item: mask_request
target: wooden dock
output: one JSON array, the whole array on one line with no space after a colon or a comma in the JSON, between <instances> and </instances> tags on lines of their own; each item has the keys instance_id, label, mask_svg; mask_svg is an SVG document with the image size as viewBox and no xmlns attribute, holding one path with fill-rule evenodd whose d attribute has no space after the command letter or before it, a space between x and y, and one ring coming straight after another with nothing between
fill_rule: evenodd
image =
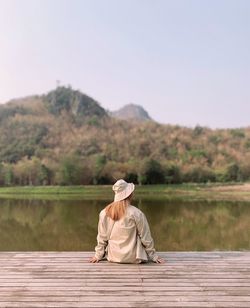
<instances>
[{"instance_id":1,"label":"wooden dock","mask_svg":"<svg viewBox=\"0 0 250 308\"><path fill-rule=\"evenodd\" d=\"M67 308L74 307L228 307L243 307L250 308L250 252L174 252L158 253L168 261L164 264L113 264L105 261L95 264L87 263L92 253L88 252L0 252L0 307L63 307Z\"/></svg>"}]
</instances>

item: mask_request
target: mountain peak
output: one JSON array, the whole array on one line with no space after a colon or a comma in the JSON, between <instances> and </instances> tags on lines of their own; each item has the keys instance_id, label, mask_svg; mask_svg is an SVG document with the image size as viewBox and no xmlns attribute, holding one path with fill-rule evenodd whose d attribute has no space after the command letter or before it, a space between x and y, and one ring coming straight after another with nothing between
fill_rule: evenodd
<instances>
[{"instance_id":1,"label":"mountain peak","mask_svg":"<svg viewBox=\"0 0 250 308\"><path fill-rule=\"evenodd\" d=\"M101 107L99 103L92 98L85 94L84 94L77 90L74 90L69 87L60 86L55 89L51 91L44 97L45 103L49 111L50 112L56 115L59 114L62 110L66 110L66 111L71 113L76 116L82 115L87 116L91 116L95 115L98 116L102 116L106 115L105 110Z\"/></svg>"},{"instance_id":2,"label":"mountain peak","mask_svg":"<svg viewBox=\"0 0 250 308\"><path fill-rule=\"evenodd\" d=\"M152 120L148 113L142 106L131 103L124 106L120 109L111 113L112 116L117 118L122 119L128 120L129 119L139 121L147 121Z\"/></svg>"}]
</instances>

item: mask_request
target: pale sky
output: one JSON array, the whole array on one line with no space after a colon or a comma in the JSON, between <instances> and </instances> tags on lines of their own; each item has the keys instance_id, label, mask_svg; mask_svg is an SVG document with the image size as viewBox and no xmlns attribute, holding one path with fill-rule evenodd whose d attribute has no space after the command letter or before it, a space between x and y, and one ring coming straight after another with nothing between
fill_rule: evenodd
<instances>
[{"instance_id":1,"label":"pale sky","mask_svg":"<svg viewBox=\"0 0 250 308\"><path fill-rule=\"evenodd\" d=\"M69 85L95 98L106 109L115 110L129 103L141 104L157 122L190 126L201 125L213 128L250 126L250 0L81 0L0 0L0 103L5 102L13 98L46 93L56 87L56 80L60 80L62 85Z\"/></svg>"}]
</instances>

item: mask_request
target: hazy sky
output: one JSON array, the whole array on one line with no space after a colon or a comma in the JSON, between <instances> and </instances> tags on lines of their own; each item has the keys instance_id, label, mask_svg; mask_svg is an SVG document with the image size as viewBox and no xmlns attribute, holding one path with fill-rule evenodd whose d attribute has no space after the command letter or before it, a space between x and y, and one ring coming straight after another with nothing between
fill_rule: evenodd
<instances>
[{"instance_id":1,"label":"hazy sky","mask_svg":"<svg viewBox=\"0 0 250 308\"><path fill-rule=\"evenodd\" d=\"M250 125L250 0L242 0L117 0L0 0L0 102L6 102L12 98L45 93L54 88L58 79L65 85L70 84L73 88L78 89L99 101L104 108L114 110L128 103L141 104L154 119L160 122L192 126L198 124L211 127L237 127Z\"/></svg>"}]
</instances>

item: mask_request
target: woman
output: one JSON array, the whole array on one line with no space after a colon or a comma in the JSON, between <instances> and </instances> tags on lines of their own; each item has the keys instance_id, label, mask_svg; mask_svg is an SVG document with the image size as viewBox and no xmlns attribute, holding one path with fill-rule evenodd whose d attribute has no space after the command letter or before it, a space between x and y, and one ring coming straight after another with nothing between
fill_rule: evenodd
<instances>
[{"instance_id":1,"label":"woman","mask_svg":"<svg viewBox=\"0 0 250 308\"><path fill-rule=\"evenodd\" d=\"M133 183L128 183L121 179L116 182L113 186L113 190L115 194L114 201L101 211L99 217L97 241L97 245L95 248L95 256L90 259L91 263L99 262L104 257L106 257L108 261L122 263L138 263L150 261L158 263L163 263L164 261L155 254L154 244L146 217L139 209L131 205L133 193L135 187Z\"/></svg>"}]
</instances>

